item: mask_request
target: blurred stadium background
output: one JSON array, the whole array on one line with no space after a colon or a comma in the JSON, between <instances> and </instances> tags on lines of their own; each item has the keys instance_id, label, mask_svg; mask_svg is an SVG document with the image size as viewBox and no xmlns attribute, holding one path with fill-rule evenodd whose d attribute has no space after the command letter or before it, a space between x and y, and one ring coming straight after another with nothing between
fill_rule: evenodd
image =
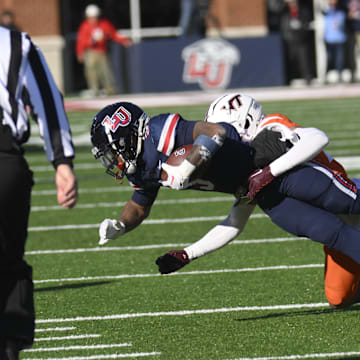
<instances>
[{"instance_id":1,"label":"blurred stadium background","mask_svg":"<svg viewBox=\"0 0 360 360\"><path fill-rule=\"evenodd\" d=\"M132 38L134 46L126 49L115 43L109 48L119 93L124 94L183 91L236 89L240 88L285 86L289 83L286 74L283 45L279 27L280 14L274 11L274 2L279 4L284 0L254 0L250 2L243 0L201 0L202 6L207 7L205 37L195 33L190 36L182 36L179 21L181 13L181 0L76 0L1 0L0 10L9 9L15 13L17 25L24 31L28 32L43 51L49 63L58 85L66 96L76 96L86 88L82 65L77 62L75 55L75 46L76 36L79 25L84 18L84 8L91 3L97 4L102 10L103 15L111 21L119 31ZM309 8L313 19L310 30L310 55L316 85L322 84L324 80L324 45L322 40L321 10L326 4L327 0L299 0L302 5ZM195 50L193 46L198 40L222 39L227 47L232 47L236 53L231 59L231 55L221 52L221 56L214 54L214 50L198 46ZM197 52L198 62L189 77L189 57L198 51L209 52L201 57ZM225 66L227 81L218 81L222 70L218 66ZM204 74L206 63L211 67L208 74Z\"/></svg>"}]
</instances>

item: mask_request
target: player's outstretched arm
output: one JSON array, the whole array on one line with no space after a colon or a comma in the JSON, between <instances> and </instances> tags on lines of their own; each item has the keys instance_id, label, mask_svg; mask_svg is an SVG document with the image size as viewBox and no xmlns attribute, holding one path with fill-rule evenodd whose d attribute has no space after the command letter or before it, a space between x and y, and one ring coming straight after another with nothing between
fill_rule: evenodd
<instances>
[{"instance_id":1,"label":"player's outstretched arm","mask_svg":"<svg viewBox=\"0 0 360 360\"><path fill-rule=\"evenodd\" d=\"M125 206L119 218L120 219L104 219L100 225L99 232L100 239L99 241L99 245L104 245L110 240L115 240L120 236L132 230L141 224L143 220L147 218L151 210L151 206L142 206L138 204L131 199Z\"/></svg>"},{"instance_id":2,"label":"player's outstretched arm","mask_svg":"<svg viewBox=\"0 0 360 360\"><path fill-rule=\"evenodd\" d=\"M227 218L213 228L205 235L201 239L187 247L181 250L172 250L157 258L156 263L161 274L168 274L177 271L186 265L191 261L200 257L206 255L223 247L229 243L238 236L240 232L242 232L255 206L247 203L239 203L237 200L232 207L230 213Z\"/></svg>"}]
</instances>

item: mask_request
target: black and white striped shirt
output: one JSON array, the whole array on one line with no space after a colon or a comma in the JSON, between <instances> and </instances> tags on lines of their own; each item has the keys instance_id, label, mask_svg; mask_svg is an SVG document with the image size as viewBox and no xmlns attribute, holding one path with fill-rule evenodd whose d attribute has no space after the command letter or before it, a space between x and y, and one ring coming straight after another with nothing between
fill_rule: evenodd
<instances>
[{"instance_id":1,"label":"black and white striped shirt","mask_svg":"<svg viewBox=\"0 0 360 360\"><path fill-rule=\"evenodd\" d=\"M19 145L26 142L30 133L30 127L28 115L26 111L26 105L30 105L45 143L45 149L48 160L56 165L60 163L69 163L74 156L74 152L68 120L64 108L62 96L55 83L41 51L34 45L27 34L13 31L0 27L0 42L1 46L0 57L0 124L6 124L10 126L14 139Z\"/></svg>"}]
</instances>

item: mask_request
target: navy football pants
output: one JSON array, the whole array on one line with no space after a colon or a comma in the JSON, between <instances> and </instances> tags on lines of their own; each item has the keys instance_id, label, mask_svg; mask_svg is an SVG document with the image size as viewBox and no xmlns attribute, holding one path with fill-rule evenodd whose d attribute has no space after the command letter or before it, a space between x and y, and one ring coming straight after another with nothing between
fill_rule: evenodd
<instances>
[{"instance_id":1,"label":"navy football pants","mask_svg":"<svg viewBox=\"0 0 360 360\"><path fill-rule=\"evenodd\" d=\"M259 195L258 204L266 214L268 214L273 222L283 229L297 236L304 236L324 244L349 256L360 264L360 232L342 222L335 214L360 214L360 200L355 188L351 188L350 184L327 169L320 166L320 168L308 167L297 168L268 185Z\"/></svg>"}]
</instances>

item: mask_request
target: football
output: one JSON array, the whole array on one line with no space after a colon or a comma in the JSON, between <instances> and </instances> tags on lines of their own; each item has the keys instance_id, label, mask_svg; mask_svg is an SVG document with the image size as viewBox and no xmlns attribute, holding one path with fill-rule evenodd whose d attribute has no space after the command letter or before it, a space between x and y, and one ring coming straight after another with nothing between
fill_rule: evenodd
<instances>
[{"instance_id":1,"label":"football","mask_svg":"<svg viewBox=\"0 0 360 360\"><path fill-rule=\"evenodd\" d=\"M188 155L191 151L193 146L192 144L187 144L189 145L185 145L178 148L173 152L171 154L168 159L167 158L166 164L173 166L179 166ZM165 181L165 179L166 181L168 176L167 174L164 170L162 170L161 175L161 180Z\"/></svg>"}]
</instances>

